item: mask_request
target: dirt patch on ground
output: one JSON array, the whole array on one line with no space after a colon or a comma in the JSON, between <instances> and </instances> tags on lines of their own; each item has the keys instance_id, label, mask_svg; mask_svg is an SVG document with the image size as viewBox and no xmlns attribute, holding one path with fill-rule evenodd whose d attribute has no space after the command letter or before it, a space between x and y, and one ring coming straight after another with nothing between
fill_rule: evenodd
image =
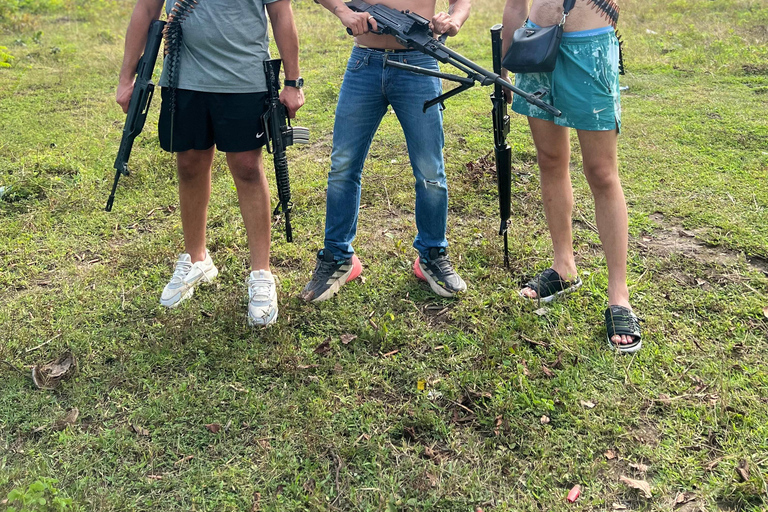
<instances>
[{"instance_id":1,"label":"dirt patch on ground","mask_svg":"<svg viewBox=\"0 0 768 512\"><path fill-rule=\"evenodd\" d=\"M684 229L676 219L667 218L657 213L648 217L661 228L650 235L646 235L634 242L644 251L664 255L679 254L693 259L704 264L728 266L737 266L746 262L750 266L768 275L768 260L758 257L747 258L743 253L718 246L710 246L699 238L705 233L707 229Z\"/></svg>"}]
</instances>

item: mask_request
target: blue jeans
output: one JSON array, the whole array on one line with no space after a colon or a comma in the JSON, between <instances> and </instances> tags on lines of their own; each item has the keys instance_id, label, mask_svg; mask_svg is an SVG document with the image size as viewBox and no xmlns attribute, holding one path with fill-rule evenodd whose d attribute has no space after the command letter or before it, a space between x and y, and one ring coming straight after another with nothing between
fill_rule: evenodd
<instances>
[{"instance_id":1,"label":"blue jeans","mask_svg":"<svg viewBox=\"0 0 768 512\"><path fill-rule=\"evenodd\" d=\"M356 233L361 190L361 181L363 166L375 133L390 104L403 128L415 180L415 215L418 232L413 244L422 258L427 258L430 247L447 247L446 230L448 197L443 158L444 137L442 123L442 114L438 107L432 107L424 114L422 110L424 102L441 94L441 83L439 79L391 67L384 67L384 58L438 71L437 61L417 51L390 53L355 47L351 54L341 88L335 115L331 169L328 177L325 240L324 246L338 259L351 258L354 251L352 244Z\"/></svg>"}]
</instances>

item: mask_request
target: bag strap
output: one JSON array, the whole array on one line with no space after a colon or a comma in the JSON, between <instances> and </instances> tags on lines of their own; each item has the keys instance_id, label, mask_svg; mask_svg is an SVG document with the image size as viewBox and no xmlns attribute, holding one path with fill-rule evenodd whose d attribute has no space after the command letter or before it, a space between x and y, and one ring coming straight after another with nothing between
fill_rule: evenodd
<instances>
[{"instance_id":1,"label":"bag strap","mask_svg":"<svg viewBox=\"0 0 768 512\"><path fill-rule=\"evenodd\" d=\"M559 25L562 27L565 23L570 11L574 6L576 0L564 0L563 7L564 10L562 19Z\"/></svg>"}]
</instances>

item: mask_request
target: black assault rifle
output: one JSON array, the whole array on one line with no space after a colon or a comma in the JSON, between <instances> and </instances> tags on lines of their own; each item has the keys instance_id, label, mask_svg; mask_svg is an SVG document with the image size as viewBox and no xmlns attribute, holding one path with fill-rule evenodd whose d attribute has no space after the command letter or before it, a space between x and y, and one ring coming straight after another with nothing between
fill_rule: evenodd
<instances>
[{"instance_id":1,"label":"black assault rifle","mask_svg":"<svg viewBox=\"0 0 768 512\"><path fill-rule=\"evenodd\" d=\"M105 208L107 212L111 211L115 197L116 189L121 175L129 176L128 162L135 138L140 134L144 126L154 91L155 84L151 81L153 73L163 35L164 21L156 20L150 24L148 36L144 52L137 66L137 75L129 104L126 120L118 153L114 165L116 171L113 186Z\"/></svg>"},{"instance_id":2,"label":"black assault rifle","mask_svg":"<svg viewBox=\"0 0 768 512\"><path fill-rule=\"evenodd\" d=\"M267 137L267 151L274 155L274 163L278 196L279 201L272 215L277 216L281 208L285 218L286 240L292 243L292 230L290 220L290 215L293 205L291 197L286 148L295 143L309 143L309 132L307 128L291 126L286 107L279 101L279 75L281 64L281 59L264 60L264 65L268 90L267 108L262 117L264 131Z\"/></svg>"},{"instance_id":3,"label":"black assault rifle","mask_svg":"<svg viewBox=\"0 0 768 512\"><path fill-rule=\"evenodd\" d=\"M378 29L372 33L392 35L403 46L431 56L440 62L449 64L466 73L466 77L440 72L390 60L385 60L385 65L447 80L457 82L459 86L431 100L426 101L423 106L424 111L437 104L444 109L444 100L473 87L476 82L482 85L494 85L494 92L491 96L493 107L494 142L500 207L501 224L499 234L504 236L504 256L505 266L509 266L508 247L508 224L511 213L511 150L505 139L509 132L509 118L503 89L510 90L532 104L558 117L562 112L540 99L549 92L545 87L529 94L501 78L501 25L495 25L491 30L494 71L490 71L445 46L446 33L436 39L429 26L430 21L414 12L397 10L380 4L371 5L362 0L351 0L345 4L353 11L367 13L375 19Z\"/></svg>"}]
</instances>

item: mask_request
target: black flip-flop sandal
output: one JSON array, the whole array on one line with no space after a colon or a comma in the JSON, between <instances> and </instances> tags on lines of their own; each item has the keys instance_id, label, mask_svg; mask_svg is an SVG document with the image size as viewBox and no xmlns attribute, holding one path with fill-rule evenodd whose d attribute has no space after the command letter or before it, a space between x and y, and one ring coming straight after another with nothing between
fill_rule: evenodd
<instances>
[{"instance_id":1,"label":"black flip-flop sandal","mask_svg":"<svg viewBox=\"0 0 768 512\"><path fill-rule=\"evenodd\" d=\"M642 344L639 320L632 310L623 306L611 305L605 311L606 337L609 345L614 349L622 353L633 353L641 349ZM612 342L611 338L616 335L622 335L631 336L635 339L633 343L623 345Z\"/></svg>"},{"instance_id":2,"label":"black flip-flop sandal","mask_svg":"<svg viewBox=\"0 0 768 512\"><path fill-rule=\"evenodd\" d=\"M525 298L536 301L540 301L545 303L549 303L558 297L572 292L579 288L582 284L581 278L577 277L572 281L564 280L554 269L549 268L531 280L524 286L529 288L536 292L537 297L529 297L525 295L520 290L519 294Z\"/></svg>"}]
</instances>

